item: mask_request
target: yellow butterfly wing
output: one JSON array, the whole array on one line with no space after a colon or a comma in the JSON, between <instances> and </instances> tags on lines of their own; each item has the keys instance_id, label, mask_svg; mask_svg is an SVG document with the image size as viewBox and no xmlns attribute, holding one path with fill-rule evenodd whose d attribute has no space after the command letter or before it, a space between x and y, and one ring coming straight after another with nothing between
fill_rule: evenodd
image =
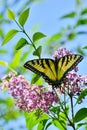
<instances>
[{"instance_id":1,"label":"yellow butterfly wing","mask_svg":"<svg viewBox=\"0 0 87 130\"><path fill-rule=\"evenodd\" d=\"M73 54L72 55L68 55L63 57L59 59L58 64L58 68L57 77L59 81L63 79L63 78L66 74L66 73L76 67L77 65L83 58L81 55L77 55Z\"/></svg>"},{"instance_id":2,"label":"yellow butterfly wing","mask_svg":"<svg viewBox=\"0 0 87 130\"><path fill-rule=\"evenodd\" d=\"M56 78L56 72L55 67L54 60L50 59L34 59L36 60L32 60L25 63L24 66L25 68L29 69L35 73L40 75L43 76L43 77L46 81L50 83L55 82Z\"/></svg>"}]
</instances>

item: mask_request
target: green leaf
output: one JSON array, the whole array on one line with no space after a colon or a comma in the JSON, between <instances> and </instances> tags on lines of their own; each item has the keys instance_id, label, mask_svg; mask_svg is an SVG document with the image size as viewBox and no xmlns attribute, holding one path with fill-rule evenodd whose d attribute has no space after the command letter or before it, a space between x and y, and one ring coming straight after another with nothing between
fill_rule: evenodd
<instances>
[{"instance_id":1,"label":"green leaf","mask_svg":"<svg viewBox=\"0 0 87 130\"><path fill-rule=\"evenodd\" d=\"M46 124L48 120L46 119L42 120L38 123L38 125L37 130L44 130ZM45 130L46 130L46 129L45 128Z\"/></svg>"},{"instance_id":2,"label":"green leaf","mask_svg":"<svg viewBox=\"0 0 87 130\"><path fill-rule=\"evenodd\" d=\"M86 89L82 91L78 98L76 103L77 103L82 100L86 95L87 97L87 87Z\"/></svg>"},{"instance_id":3,"label":"green leaf","mask_svg":"<svg viewBox=\"0 0 87 130\"><path fill-rule=\"evenodd\" d=\"M86 34L87 36L87 32L85 31L80 31L76 33L79 34L84 34L82 35Z\"/></svg>"},{"instance_id":4,"label":"green leaf","mask_svg":"<svg viewBox=\"0 0 87 130\"><path fill-rule=\"evenodd\" d=\"M61 130L66 130L67 129L66 126L67 118L64 112L60 112L60 110L58 114L58 119L53 119L52 123L58 128ZM67 105L65 110L64 110L68 116L69 108Z\"/></svg>"},{"instance_id":5,"label":"green leaf","mask_svg":"<svg viewBox=\"0 0 87 130\"><path fill-rule=\"evenodd\" d=\"M44 130L44 128L43 121L41 121L38 125L37 130Z\"/></svg>"},{"instance_id":6,"label":"green leaf","mask_svg":"<svg viewBox=\"0 0 87 130\"><path fill-rule=\"evenodd\" d=\"M39 46L33 53L33 55L40 57L42 49L42 46Z\"/></svg>"},{"instance_id":7,"label":"green leaf","mask_svg":"<svg viewBox=\"0 0 87 130\"><path fill-rule=\"evenodd\" d=\"M87 14L87 8L85 8L81 11L81 15Z\"/></svg>"},{"instance_id":8,"label":"green leaf","mask_svg":"<svg viewBox=\"0 0 87 130\"><path fill-rule=\"evenodd\" d=\"M60 18L62 19L67 18L71 18L75 17L76 13L77 12L72 12L70 13L65 15Z\"/></svg>"},{"instance_id":9,"label":"green leaf","mask_svg":"<svg viewBox=\"0 0 87 130\"><path fill-rule=\"evenodd\" d=\"M29 113L25 112L26 125L26 126L28 129L29 130L33 130L33 129L38 123L38 121L37 116L36 116L34 111L33 111Z\"/></svg>"},{"instance_id":10,"label":"green leaf","mask_svg":"<svg viewBox=\"0 0 87 130\"><path fill-rule=\"evenodd\" d=\"M85 123L81 123L77 124L77 128L75 129L79 129L81 126L86 125L87 127L87 122L83 122ZM86 129L85 128L85 130L86 130Z\"/></svg>"},{"instance_id":11,"label":"green leaf","mask_svg":"<svg viewBox=\"0 0 87 130\"><path fill-rule=\"evenodd\" d=\"M29 8L25 10L20 16L18 20L21 26L25 26L24 25L26 22L29 15L30 8L29 10Z\"/></svg>"},{"instance_id":12,"label":"green leaf","mask_svg":"<svg viewBox=\"0 0 87 130\"><path fill-rule=\"evenodd\" d=\"M49 110L55 114L59 115L60 111L60 106L54 106Z\"/></svg>"},{"instance_id":13,"label":"green leaf","mask_svg":"<svg viewBox=\"0 0 87 130\"><path fill-rule=\"evenodd\" d=\"M27 51L23 53L21 59L22 62L26 62L25 61L28 56L30 52L28 51Z\"/></svg>"},{"instance_id":14,"label":"green leaf","mask_svg":"<svg viewBox=\"0 0 87 130\"><path fill-rule=\"evenodd\" d=\"M13 107L11 111L10 109L10 111L6 113L4 117L6 121L10 121L12 119L16 120L20 115L21 114L17 111L19 110L13 110Z\"/></svg>"},{"instance_id":15,"label":"green leaf","mask_svg":"<svg viewBox=\"0 0 87 130\"><path fill-rule=\"evenodd\" d=\"M22 38L17 42L16 46L16 50L18 50L22 48L26 45L28 45L28 41L24 38Z\"/></svg>"},{"instance_id":16,"label":"green leaf","mask_svg":"<svg viewBox=\"0 0 87 130\"><path fill-rule=\"evenodd\" d=\"M4 31L1 27L0 29L0 37L3 38L4 36Z\"/></svg>"},{"instance_id":17,"label":"green leaf","mask_svg":"<svg viewBox=\"0 0 87 130\"><path fill-rule=\"evenodd\" d=\"M9 97L6 99L6 104L9 108L15 105L14 99Z\"/></svg>"},{"instance_id":18,"label":"green leaf","mask_svg":"<svg viewBox=\"0 0 87 130\"><path fill-rule=\"evenodd\" d=\"M31 29L29 32L30 35L31 33L31 35L35 32L40 28L40 24L35 24Z\"/></svg>"},{"instance_id":19,"label":"green leaf","mask_svg":"<svg viewBox=\"0 0 87 130\"><path fill-rule=\"evenodd\" d=\"M81 55L85 55L85 54L81 47L79 45L77 49L77 50Z\"/></svg>"},{"instance_id":20,"label":"green leaf","mask_svg":"<svg viewBox=\"0 0 87 130\"><path fill-rule=\"evenodd\" d=\"M74 122L78 122L82 120L87 117L87 108L81 108L76 114L74 118Z\"/></svg>"},{"instance_id":21,"label":"green leaf","mask_svg":"<svg viewBox=\"0 0 87 130\"><path fill-rule=\"evenodd\" d=\"M68 36L69 41L70 40L74 39L77 35L76 33L70 33Z\"/></svg>"},{"instance_id":22,"label":"green leaf","mask_svg":"<svg viewBox=\"0 0 87 130\"><path fill-rule=\"evenodd\" d=\"M0 65L3 66L7 67L10 71L12 71L16 74L18 73L10 67L7 62L0 60Z\"/></svg>"},{"instance_id":23,"label":"green leaf","mask_svg":"<svg viewBox=\"0 0 87 130\"><path fill-rule=\"evenodd\" d=\"M52 126L52 122L50 120L49 124L48 122L45 128L45 130L47 130L47 129L51 124Z\"/></svg>"},{"instance_id":24,"label":"green leaf","mask_svg":"<svg viewBox=\"0 0 87 130\"><path fill-rule=\"evenodd\" d=\"M35 84L40 78L42 76L35 74L34 75L31 81L31 84Z\"/></svg>"},{"instance_id":25,"label":"green leaf","mask_svg":"<svg viewBox=\"0 0 87 130\"><path fill-rule=\"evenodd\" d=\"M37 32L33 34L33 42L35 42L35 41L40 39L44 37L46 37L46 35L40 32Z\"/></svg>"},{"instance_id":26,"label":"green leaf","mask_svg":"<svg viewBox=\"0 0 87 130\"><path fill-rule=\"evenodd\" d=\"M64 122L61 121L56 120L58 119L53 119L52 124L53 124L58 128L60 129L58 130L66 130L65 124L64 127L62 123Z\"/></svg>"},{"instance_id":27,"label":"green leaf","mask_svg":"<svg viewBox=\"0 0 87 130\"><path fill-rule=\"evenodd\" d=\"M14 20L15 20L15 16L14 12L9 9L8 8L7 14L9 19Z\"/></svg>"},{"instance_id":28,"label":"green leaf","mask_svg":"<svg viewBox=\"0 0 87 130\"><path fill-rule=\"evenodd\" d=\"M15 55L10 65L12 68L17 68L20 64L21 52L22 51L18 51Z\"/></svg>"},{"instance_id":29,"label":"green leaf","mask_svg":"<svg viewBox=\"0 0 87 130\"><path fill-rule=\"evenodd\" d=\"M7 50L0 50L0 54L7 54Z\"/></svg>"},{"instance_id":30,"label":"green leaf","mask_svg":"<svg viewBox=\"0 0 87 130\"><path fill-rule=\"evenodd\" d=\"M3 45L10 41L18 32L18 30L13 29L9 31L4 38L3 43L2 41L2 45Z\"/></svg>"},{"instance_id":31,"label":"green leaf","mask_svg":"<svg viewBox=\"0 0 87 130\"><path fill-rule=\"evenodd\" d=\"M77 24L78 25L76 26L83 25L87 24L87 19L86 18L78 20Z\"/></svg>"},{"instance_id":32,"label":"green leaf","mask_svg":"<svg viewBox=\"0 0 87 130\"><path fill-rule=\"evenodd\" d=\"M0 60L0 64L1 66L5 66L8 67L8 63L2 60Z\"/></svg>"},{"instance_id":33,"label":"green leaf","mask_svg":"<svg viewBox=\"0 0 87 130\"><path fill-rule=\"evenodd\" d=\"M54 42L54 41L59 39L62 38L62 34L60 33L56 33L58 34L54 34L53 36L50 36L52 37L48 39L49 44L50 43Z\"/></svg>"},{"instance_id":34,"label":"green leaf","mask_svg":"<svg viewBox=\"0 0 87 130\"><path fill-rule=\"evenodd\" d=\"M38 125L37 130L46 130L46 128L45 128L47 125L48 119L49 121L49 116L48 115L44 113L43 114L39 113L42 115L39 115L38 119L39 117L39 121ZM41 125L41 129L40 127Z\"/></svg>"},{"instance_id":35,"label":"green leaf","mask_svg":"<svg viewBox=\"0 0 87 130\"><path fill-rule=\"evenodd\" d=\"M87 46L86 46L84 47L83 48L83 49L87 49Z\"/></svg>"},{"instance_id":36,"label":"green leaf","mask_svg":"<svg viewBox=\"0 0 87 130\"><path fill-rule=\"evenodd\" d=\"M76 6L78 9L80 5L81 7L82 1L81 0L76 0Z\"/></svg>"}]
</instances>

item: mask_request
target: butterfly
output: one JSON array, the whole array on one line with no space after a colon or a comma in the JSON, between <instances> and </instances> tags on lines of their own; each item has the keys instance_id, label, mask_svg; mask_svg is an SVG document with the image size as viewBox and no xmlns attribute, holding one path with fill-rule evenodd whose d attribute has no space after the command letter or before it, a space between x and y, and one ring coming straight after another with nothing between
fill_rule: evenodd
<instances>
[{"instance_id":1,"label":"butterfly","mask_svg":"<svg viewBox=\"0 0 87 130\"><path fill-rule=\"evenodd\" d=\"M52 60L54 59L48 59L44 58L42 59L36 59L28 61L24 64L24 67L28 69L37 74L41 75L46 81L47 82L52 85L52 86L57 87L63 82L67 73L68 72L75 68L78 64L83 58L81 55L75 54L70 54L72 55L67 55L62 57L58 59Z\"/></svg>"}]
</instances>

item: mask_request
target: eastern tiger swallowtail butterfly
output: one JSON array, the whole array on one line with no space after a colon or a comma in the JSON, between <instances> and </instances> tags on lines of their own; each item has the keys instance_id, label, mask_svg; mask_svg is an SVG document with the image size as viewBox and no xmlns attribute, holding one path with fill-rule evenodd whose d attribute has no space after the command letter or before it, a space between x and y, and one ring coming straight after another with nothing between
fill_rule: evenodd
<instances>
[{"instance_id":1,"label":"eastern tiger swallowtail butterfly","mask_svg":"<svg viewBox=\"0 0 87 130\"><path fill-rule=\"evenodd\" d=\"M28 61L24 64L24 67L32 71L37 74L41 75L48 83L55 87L58 87L59 84L62 83L62 82L64 79L67 73L68 72L75 68L77 65L83 58L81 55L75 54L70 54L72 55L67 55L58 59L52 60L54 59L36 59Z\"/></svg>"}]
</instances>

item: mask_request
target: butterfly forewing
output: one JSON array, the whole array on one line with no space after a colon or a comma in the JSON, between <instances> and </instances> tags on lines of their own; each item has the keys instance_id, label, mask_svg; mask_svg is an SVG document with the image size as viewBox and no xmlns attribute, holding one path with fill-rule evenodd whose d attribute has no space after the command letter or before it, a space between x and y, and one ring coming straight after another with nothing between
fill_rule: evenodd
<instances>
[{"instance_id":1,"label":"butterfly forewing","mask_svg":"<svg viewBox=\"0 0 87 130\"><path fill-rule=\"evenodd\" d=\"M71 55L65 56L59 59L58 64L58 75L57 76L58 80L62 80L66 73L76 67L76 65L84 58L80 55L77 55L73 54Z\"/></svg>"}]
</instances>

